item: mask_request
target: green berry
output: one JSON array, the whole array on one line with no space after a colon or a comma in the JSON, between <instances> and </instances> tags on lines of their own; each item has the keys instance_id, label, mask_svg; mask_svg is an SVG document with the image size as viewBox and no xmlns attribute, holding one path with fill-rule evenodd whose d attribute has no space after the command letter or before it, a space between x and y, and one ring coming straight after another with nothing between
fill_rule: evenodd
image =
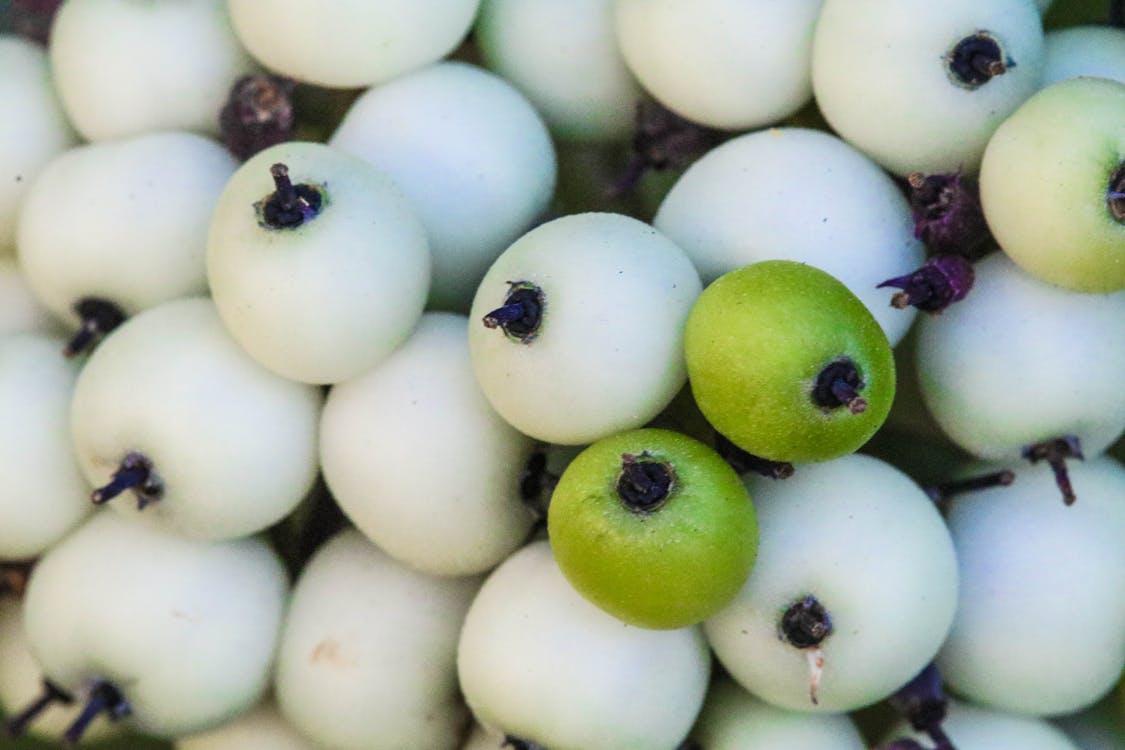
<instances>
[{"instance_id":1,"label":"green berry","mask_svg":"<svg viewBox=\"0 0 1125 750\"><path fill-rule=\"evenodd\" d=\"M548 534L561 571L578 592L602 609L627 623L654 629L683 628L708 618L732 599L748 576L756 555L758 537L755 513L747 492L737 474L710 447L678 433L659 429L641 429L618 434L594 443L577 456L565 470L553 494L548 515Z\"/></svg>"},{"instance_id":2,"label":"green berry","mask_svg":"<svg viewBox=\"0 0 1125 750\"><path fill-rule=\"evenodd\" d=\"M730 272L716 280L699 297L689 317L685 333L685 353L692 392L704 416L722 434L748 453L774 461L799 462L823 461L849 454L865 443L884 422L895 394L895 368L891 346L872 314L844 284L826 272L801 263L780 260L759 262Z\"/></svg>"}]
</instances>

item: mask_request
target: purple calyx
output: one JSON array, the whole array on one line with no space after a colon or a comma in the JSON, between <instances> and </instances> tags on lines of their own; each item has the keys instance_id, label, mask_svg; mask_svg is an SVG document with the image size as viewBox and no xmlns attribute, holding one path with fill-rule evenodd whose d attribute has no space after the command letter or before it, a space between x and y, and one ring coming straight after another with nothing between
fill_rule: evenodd
<instances>
[{"instance_id":1,"label":"purple calyx","mask_svg":"<svg viewBox=\"0 0 1125 750\"><path fill-rule=\"evenodd\" d=\"M934 255L956 254L972 257L973 253L991 237L984 216L977 181L958 173L927 175L912 173L906 178L911 191L909 196L914 224L914 236L925 244Z\"/></svg>"},{"instance_id":2,"label":"purple calyx","mask_svg":"<svg viewBox=\"0 0 1125 750\"><path fill-rule=\"evenodd\" d=\"M703 126L680 116L655 101L642 100L636 107L634 136L632 142L632 156L622 176L610 192L611 197L620 197L632 191L648 170L682 169L687 167L704 153L720 143L725 136L721 131Z\"/></svg>"},{"instance_id":3,"label":"purple calyx","mask_svg":"<svg viewBox=\"0 0 1125 750\"><path fill-rule=\"evenodd\" d=\"M950 305L964 298L972 288L975 276L972 264L965 258L959 255L950 254L931 257L918 269L908 274L890 279L878 284L878 288L893 287L902 290L892 297L891 306L901 309L911 306L932 314L939 314Z\"/></svg>"},{"instance_id":4,"label":"purple calyx","mask_svg":"<svg viewBox=\"0 0 1125 750\"><path fill-rule=\"evenodd\" d=\"M266 148L292 139L294 130L294 110L292 98L295 82L290 79L264 73L242 77L232 86L226 103L221 110L219 119L222 139L229 151L237 158L244 161Z\"/></svg>"},{"instance_id":5,"label":"purple calyx","mask_svg":"<svg viewBox=\"0 0 1125 750\"><path fill-rule=\"evenodd\" d=\"M901 715L909 721L914 730L925 733L935 744L933 750L956 750L941 726L947 713L948 702L942 687L942 678L936 666L931 662L917 675L888 699L889 704ZM907 748L922 745L905 744L898 747ZM898 740L909 744L913 740Z\"/></svg>"}]
</instances>

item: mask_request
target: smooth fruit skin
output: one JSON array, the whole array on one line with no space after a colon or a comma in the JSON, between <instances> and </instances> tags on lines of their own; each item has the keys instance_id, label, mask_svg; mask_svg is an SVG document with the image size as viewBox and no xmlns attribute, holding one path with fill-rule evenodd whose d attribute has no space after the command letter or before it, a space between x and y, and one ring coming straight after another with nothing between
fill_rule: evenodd
<instances>
[{"instance_id":1,"label":"smooth fruit skin","mask_svg":"<svg viewBox=\"0 0 1125 750\"><path fill-rule=\"evenodd\" d=\"M885 699L931 661L945 639L956 612L958 584L957 561L951 537L932 501L904 472L867 455L857 454L824 463L798 466L793 476L782 481L749 475L746 480L754 499L761 531L761 542L755 568L732 603L704 623L704 630L717 658L736 681L760 698L776 706L798 711L849 712ZM807 654L779 637L779 619L791 602L812 594L828 610L833 630L820 645L825 661L816 706L810 702Z\"/></svg>"},{"instance_id":2,"label":"smooth fruit skin","mask_svg":"<svg viewBox=\"0 0 1125 750\"><path fill-rule=\"evenodd\" d=\"M475 717L485 728L527 740L552 750L677 750L687 735L703 703L710 675L711 658L699 626L675 630L650 630L625 625L582 598L561 574L546 540L530 543L509 557L490 574L471 605L462 628L458 648L458 677L464 696Z\"/></svg>"},{"instance_id":3,"label":"smooth fruit skin","mask_svg":"<svg viewBox=\"0 0 1125 750\"><path fill-rule=\"evenodd\" d=\"M90 489L77 463L71 442L69 424L70 404L78 371L77 363L62 357L63 340L33 333L0 335L0 411L4 416L0 426L0 472L5 477L0 495L0 560L30 559L40 555L86 518L94 509L89 500Z\"/></svg>"},{"instance_id":4,"label":"smooth fruit skin","mask_svg":"<svg viewBox=\"0 0 1125 750\"><path fill-rule=\"evenodd\" d=\"M1018 459L1025 444L1069 434L1079 436L1084 454L1092 458L1114 443L1125 429L1125 391L1120 387L1125 366L1125 340L1120 335L1125 325L1125 293L1094 295L1069 291L1042 281L1020 270L1005 253L995 252L977 263L972 294L937 317L924 316L917 329L915 363L921 396L937 424L959 446L982 459Z\"/></svg>"},{"instance_id":5,"label":"smooth fruit skin","mask_svg":"<svg viewBox=\"0 0 1125 750\"><path fill-rule=\"evenodd\" d=\"M395 561L353 529L343 530L323 544L304 567L294 587L279 641L274 690L281 715L316 746L328 750L397 750L407 748L445 750L454 747L467 716L456 685L456 648L463 619L482 581L476 577L437 577L415 571Z\"/></svg>"},{"instance_id":6,"label":"smooth fruit skin","mask_svg":"<svg viewBox=\"0 0 1125 750\"><path fill-rule=\"evenodd\" d=\"M980 172L981 199L987 223L1002 250L1027 272L1053 284L1080 292L1103 293L1125 289L1125 223L1115 220L1107 205L1106 194L1113 174L1125 161L1125 84L1107 79L1077 78L1054 83L1027 101L995 131L985 151Z\"/></svg>"},{"instance_id":7,"label":"smooth fruit skin","mask_svg":"<svg viewBox=\"0 0 1125 750\"><path fill-rule=\"evenodd\" d=\"M770 460L800 462L829 460L855 451L879 429L888 414L895 392L895 368L892 350L879 324L859 299L834 277L814 267L790 261L762 261L725 274L703 291L689 315L685 332L685 352L691 389L703 414L719 432L750 453ZM865 385L859 393L869 401L866 410L856 415L843 405L827 411L812 400L812 386L819 372L830 362L845 355L855 363Z\"/></svg>"},{"instance_id":8,"label":"smooth fruit skin","mask_svg":"<svg viewBox=\"0 0 1125 750\"><path fill-rule=\"evenodd\" d=\"M1106 456L1068 466L1078 499L1071 507L1062 504L1050 469L1042 464L1031 466L1014 463L965 466L964 473L970 477L1007 467L1017 473L1013 485L964 494L951 501L946 520L956 549L962 585L951 630L936 659L949 690L979 705L1022 714L1057 716L1083 710L1111 691L1125 668L1125 535L1125 467Z\"/></svg>"},{"instance_id":9,"label":"smooth fruit skin","mask_svg":"<svg viewBox=\"0 0 1125 750\"><path fill-rule=\"evenodd\" d=\"M629 67L652 97L683 117L706 126L734 130L748 130L779 121L800 109L812 96L810 64L813 29L823 0L800 0L781 3L765 0L614 0L617 41Z\"/></svg>"},{"instance_id":10,"label":"smooth fruit skin","mask_svg":"<svg viewBox=\"0 0 1125 750\"><path fill-rule=\"evenodd\" d=\"M548 517L548 531L558 564L570 583L587 599L627 623L654 629L681 628L703 621L731 601L751 570L757 549L758 531L753 506L741 479L717 453L702 443L669 430L643 429L623 433L597 442L577 456L565 470L552 496ZM649 513L632 512L621 500L615 486L622 470L623 454L644 455L671 465L676 479L665 503Z\"/></svg>"},{"instance_id":11,"label":"smooth fruit skin","mask_svg":"<svg viewBox=\"0 0 1125 750\"><path fill-rule=\"evenodd\" d=\"M946 717L941 724L956 750L996 750L1000 748L1018 748L1022 750L1080 750L1080 746L1071 741L1061 730L1042 718L982 708L969 703L953 700L948 704ZM900 721L888 732L880 746L896 738L908 737L927 744L930 740L925 734L912 728L906 721Z\"/></svg>"},{"instance_id":12,"label":"smooth fruit skin","mask_svg":"<svg viewBox=\"0 0 1125 750\"><path fill-rule=\"evenodd\" d=\"M23 623L23 607L19 598L8 595L0 595L0 714L11 716L24 709L42 690L42 669L31 650ZM27 727L28 735L44 741L57 742L74 718L74 708L60 703L49 707ZM121 723L111 722L104 716L94 720L83 737L84 741L94 744L108 737L120 735L124 728ZM3 747L10 747L5 737Z\"/></svg>"},{"instance_id":13,"label":"smooth fruit skin","mask_svg":"<svg viewBox=\"0 0 1125 750\"><path fill-rule=\"evenodd\" d=\"M547 443L585 445L615 433L644 426L670 402L686 381L682 337L685 320L702 287L698 274L685 252L652 226L627 216L613 213L589 213L562 217L541 225L520 237L494 262L478 288L470 315L469 341L474 370L487 399L501 416L520 431ZM487 313L503 304L513 281L526 281L543 289L543 316L536 336L528 343L513 340L499 329L488 329L480 322Z\"/></svg>"},{"instance_id":14,"label":"smooth fruit skin","mask_svg":"<svg viewBox=\"0 0 1125 750\"><path fill-rule=\"evenodd\" d=\"M692 736L706 750L865 750L867 746L852 719L845 713L819 714L788 710L773 706L752 695L727 675L712 683Z\"/></svg>"},{"instance_id":15,"label":"smooth fruit skin","mask_svg":"<svg viewBox=\"0 0 1125 750\"><path fill-rule=\"evenodd\" d=\"M318 142L287 142L262 151L242 165L227 182L212 214L206 246L206 273L213 299L227 329L252 358L283 377L307 383L330 384L353 378L372 367L406 339L421 317L431 281L431 257L424 227L409 202L392 178L359 158ZM324 204L316 217L294 228L274 229L261 223L254 204L275 192L270 170L273 163L287 164L293 184L323 185Z\"/></svg>"},{"instance_id":16,"label":"smooth fruit skin","mask_svg":"<svg viewBox=\"0 0 1125 750\"><path fill-rule=\"evenodd\" d=\"M818 107L834 131L894 174L955 172L976 173L988 139L1002 121L1039 88L1044 55L1042 21L1032 0L946 0L939 4L924 0L826 0L817 21L812 48L812 85ZM1005 72L972 89L952 77L945 58L960 40L984 30L997 39L1005 57L1013 62Z\"/></svg>"},{"instance_id":17,"label":"smooth fruit skin","mask_svg":"<svg viewBox=\"0 0 1125 750\"><path fill-rule=\"evenodd\" d=\"M127 724L143 732L168 738L216 726L259 702L267 687L289 586L282 563L264 539L248 538L219 542L188 539L150 523L102 510L40 558L28 583L24 601L24 621L29 645L46 676L67 691L79 692L93 679L107 679L121 691L133 710Z\"/></svg>"},{"instance_id":18,"label":"smooth fruit skin","mask_svg":"<svg viewBox=\"0 0 1125 750\"><path fill-rule=\"evenodd\" d=\"M54 88L45 51L32 41L12 34L0 34L0 70L5 71L0 81L0 101L4 101L4 113L0 121L0 253L12 253L16 246L16 229L22 200L34 178L53 157L75 144L77 137L63 113Z\"/></svg>"},{"instance_id":19,"label":"smooth fruit skin","mask_svg":"<svg viewBox=\"0 0 1125 750\"><path fill-rule=\"evenodd\" d=\"M253 71L254 63L234 34L224 0L197 0L193 2L136 2L132 0L69 0L61 4L52 26L48 51L55 85L67 115L85 140L97 141L172 129L184 129L217 135L219 131L218 113L233 81Z\"/></svg>"},{"instance_id":20,"label":"smooth fruit skin","mask_svg":"<svg viewBox=\"0 0 1125 750\"><path fill-rule=\"evenodd\" d=\"M706 153L682 174L663 199L651 223L689 254L705 284L732 270L757 261L780 259L808 263L835 276L865 303L882 326L892 346L896 346L913 323L917 311L912 306L900 311L890 305L891 294L877 285L884 280L910 272L922 265L926 256L925 245L915 237L910 205L893 179L863 153L831 133L802 127L779 127L744 134L731 139Z\"/></svg>"}]
</instances>

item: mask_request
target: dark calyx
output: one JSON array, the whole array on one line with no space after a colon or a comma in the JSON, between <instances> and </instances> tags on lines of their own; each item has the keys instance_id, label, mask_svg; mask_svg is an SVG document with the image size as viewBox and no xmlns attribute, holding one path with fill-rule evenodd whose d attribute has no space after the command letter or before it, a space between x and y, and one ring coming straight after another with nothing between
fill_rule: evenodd
<instances>
[{"instance_id":1,"label":"dark calyx","mask_svg":"<svg viewBox=\"0 0 1125 750\"><path fill-rule=\"evenodd\" d=\"M907 720L916 731L924 732L935 742L935 750L956 750L940 725L946 716L948 703L942 687L942 678L936 666L932 663L888 699L889 704Z\"/></svg>"},{"instance_id":2,"label":"dark calyx","mask_svg":"<svg viewBox=\"0 0 1125 750\"><path fill-rule=\"evenodd\" d=\"M27 562L0 562L0 596L9 595L22 598L33 564L32 560Z\"/></svg>"},{"instance_id":3,"label":"dark calyx","mask_svg":"<svg viewBox=\"0 0 1125 750\"><path fill-rule=\"evenodd\" d=\"M791 463L774 461L757 456L742 449L720 433L715 430L714 435L714 446L717 453L739 474L755 473L773 479L785 479L793 475L795 469Z\"/></svg>"},{"instance_id":4,"label":"dark calyx","mask_svg":"<svg viewBox=\"0 0 1125 750\"><path fill-rule=\"evenodd\" d=\"M653 512L663 505L670 495L676 483L676 476L670 463L656 458L645 452L638 455L630 454L622 454L622 467L615 486L616 491L621 501L628 510L640 514Z\"/></svg>"},{"instance_id":5,"label":"dark calyx","mask_svg":"<svg viewBox=\"0 0 1125 750\"><path fill-rule=\"evenodd\" d=\"M827 364L819 373L813 386L812 399L820 407L829 410L844 406L853 414L859 414L866 410L867 400L859 395L858 391L862 390L865 385L854 362L849 357L840 357Z\"/></svg>"},{"instance_id":6,"label":"dark calyx","mask_svg":"<svg viewBox=\"0 0 1125 750\"><path fill-rule=\"evenodd\" d=\"M107 299L95 297L84 297L74 304L72 308L80 320L79 330L66 345L63 351L64 355L69 358L90 350L110 332L122 323L126 317L122 310L115 304Z\"/></svg>"},{"instance_id":7,"label":"dark calyx","mask_svg":"<svg viewBox=\"0 0 1125 750\"><path fill-rule=\"evenodd\" d=\"M221 138L228 149L236 158L244 161L264 149L292 139L294 130L294 110L292 98L295 82L290 79L268 74L242 76L232 87L227 100L220 113Z\"/></svg>"},{"instance_id":8,"label":"dark calyx","mask_svg":"<svg viewBox=\"0 0 1125 750\"><path fill-rule=\"evenodd\" d=\"M978 88L993 78L1003 74L1010 68L1015 67L1015 62L1005 56L997 40L988 32L982 30L959 41L946 56L947 68L951 76L958 84L970 88Z\"/></svg>"},{"instance_id":9,"label":"dark calyx","mask_svg":"<svg viewBox=\"0 0 1125 750\"><path fill-rule=\"evenodd\" d=\"M126 490L132 490L136 497L139 510L143 510L149 503L159 500L163 493L163 484L153 470L153 464L147 456L137 452L131 452L124 457L109 483L102 487L94 490L91 495L92 503L103 504Z\"/></svg>"},{"instance_id":10,"label":"dark calyx","mask_svg":"<svg viewBox=\"0 0 1125 750\"><path fill-rule=\"evenodd\" d=\"M1022 457L1033 464L1046 460L1054 474L1055 480L1066 505L1072 505L1076 499L1065 462L1069 457L1084 460L1079 438L1074 435L1068 435L1023 446Z\"/></svg>"},{"instance_id":11,"label":"dark calyx","mask_svg":"<svg viewBox=\"0 0 1125 750\"><path fill-rule=\"evenodd\" d=\"M893 287L903 290L892 297L891 305L899 310L911 306L932 314L939 314L950 305L964 298L972 288L975 277L973 265L961 255L938 255L929 259L918 269L908 274L890 279L878 284L878 288Z\"/></svg>"},{"instance_id":12,"label":"dark calyx","mask_svg":"<svg viewBox=\"0 0 1125 750\"><path fill-rule=\"evenodd\" d=\"M642 100L637 104L635 116L635 130L632 142L632 156L621 178L611 191L611 196L619 197L633 190L647 171L685 168L724 139L725 134L721 131L703 126L681 117L655 101Z\"/></svg>"},{"instance_id":13,"label":"dark calyx","mask_svg":"<svg viewBox=\"0 0 1125 750\"><path fill-rule=\"evenodd\" d=\"M502 747L509 747L515 750L548 750L545 747L536 743L509 735L505 735Z\"/></svg>"},{"instance_id":14,"label":"dark calyx","mask_svg":"<svg viewBox=\"0 0 1125 750\"><path fill-rule=\"evenodd\" d=\"M103 681L97 681L92 686L88 697L81 713L67 729L63 736L63 746L72 748L78 744L89 725L100 715L104 713L112 722L132 714L132 709L119 690L109 682Z\"/></svg>"},{"instance_id":15,"label":"dark calyx","mask_svg":"<svg viewBox=\"0 0 1125 750\"><path fill-rule=\"evenodd\" d=\"M322 204L322 194L318 188L308 184L302 183L295 185L290 180L288 167L284 164L278 163L271 166L270 172L275 184L275 191L254 206L259 212L261 224L271 229L294 229L313 219L319 214Z\"/></svg>"},{"instance_id":16,"label":"dark calyx","mask_svg":"<svg viewBox=\"0 0 1125 750\"><path fill-rule=\"evenodd\" d=\"M519 477L519 489L520 497L525 506L529 509L538 521L546 520L549 508L550 498L560 478L558 474L553 473L547 469L547 454L541 450L537 450L529 459Z\"/></svg>"},{"instance_id":17,"label":"dark calyx","mask_svg":"<svg viewBox=\"0 0 1125 750\"><path fill-rule=\"evenodd\" d=\"M938 504L943 504L956 495L1001 486L1007 486L1013 483L1016 475L1012 470L1002 470L951 481L936 485L927 486L923 488L932 501Z\"/></svg>"},{"instance_id":18,"label":"dark calyx","mask_svg":"<svg viewBox=\"0 0 1125 750\"><path fill-rule=\"evenodd\" d=\"M541 325L544 302L544 295L539 287L529 282L509 282L509 291L502 306L485 315L481 321L486 328L499 328L510 338L525 344L531 342L537 334Z\"/></svg>"},{"instance_id":19,"label":"dark calyx","mask_svg":"<svg viewBox=\"0 0 1125 750\"><path fill-rule=\"evenodd\" d=\"M1107 205L1115 220L1120 223L1125 223L1125 163L1121 163L1111 176L1109 186L1107 192Z\"/></svg>"},{"instance_id":20,"label":"dark calyx","mask_svg":"<svg viewBox=\"0 0 1125 750\"><path fill-rule=\"evenodd\" d=\"M812 595L808 595L791 604L782 615L779 624L779 637L798 649L814 648L820 645L832 632L832 625L827 609Z\"/></svg>"},{"instance_id":21,"label":"dark calyx","mask_svg":"<svg viewBox=\"0 0 1125 750\"><path fill-rule=\"evenodd\" d=\"M44 677L42 681L42 692L29 705L6 721L5 727L9 736L14 737L23 736L32 722L51 706L57 704L68 705L73 702L73 696Z\"/></svg>"},{"instance_id":22,"label":"dark calyx","mask_svg":"<svg viewBox=\"0 0 1125 750\"><path fill-rule=\"evenodd\" d=\"M912 173L907 178L914 225L914 236L925 243L930 252L938 255L959 254L971 259L977 258L991 236L984 217L977 180L957 173L930 175Z\"/></svg>"},{"instance_id":23,"label":"dark calyx","mask_svg":"<svg viewBox=\"0 0 1125 750\"><path fill-rule=\"evenodd\" d=\"M62 0L12 0L8 8L0 10L0 31L13 33L47 47L55 13L62 4Z\"/></svg>"}]
</instances>

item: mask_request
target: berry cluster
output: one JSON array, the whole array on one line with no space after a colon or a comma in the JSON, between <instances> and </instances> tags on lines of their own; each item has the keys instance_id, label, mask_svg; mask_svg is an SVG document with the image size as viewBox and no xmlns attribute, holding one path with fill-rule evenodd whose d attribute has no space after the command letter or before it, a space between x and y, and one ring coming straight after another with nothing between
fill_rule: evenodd
<instances>
[{"instance_id":1,"label":"berry cluster","mask_svg":"<svg viewBox=\"0 0 1125 750\"><path fill-rule=\"evenodd\" d=\"M1125 11L1117 0L1091 24L1066 0L388 0L310 3L296 0L13 0L0 6L0 715L0 748L91 745L209 750L789 750L1119 750L1125 743Z\"/></svg>"}]
</instances>

